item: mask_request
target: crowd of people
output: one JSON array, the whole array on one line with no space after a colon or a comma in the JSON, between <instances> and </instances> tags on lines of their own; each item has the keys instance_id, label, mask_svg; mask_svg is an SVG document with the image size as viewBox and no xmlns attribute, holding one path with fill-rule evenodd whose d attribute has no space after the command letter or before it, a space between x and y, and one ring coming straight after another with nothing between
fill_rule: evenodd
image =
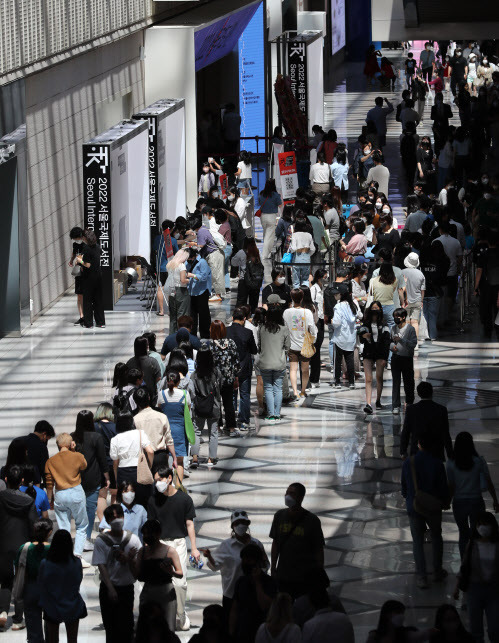
<instances>
[{"instance_id":1,"label":"crowd of people","mask_svg":"<svg viewBox=\"0 0 499 643\"><path fill-rule=\"evenodd\" d=\"M236 438L260 426L281 424L284 405L299 405L320 386L333 386L333 396L362 386L366 396L360 408L367 418L387 408L404 418L400 439L401 485L412 536L417 588L430 587L423 545L429 533L433 554L433 584L441 583L449 574L443 567L442 512L451 506L458 529L461 564L453 595L465 592L471 635L453 605L443 604L436 612L434 629L420 630L404 624L404 604L392 600L383 604L377 628L369 634L369 643L484 641L483 615L491 641L499 641L499 530L494 514L486 512L482 492L489 491L496 513L499 505L486 462L476 451L470 432L460 432L452 442L446 408L434 401L430 382L415 383L414 358L454 324L463 271L473 269L485 339L499 333L498 306L499 280L499 176L488 174L487 159L499 159L499 71L481 72L489 63L478 47L456 48L446 68L462 126L449 125L453 108L445 102L438 58L430 43L420 55L420 70L410 54L404 66L408 87L396 109L388 99L376 98L353 150L331 130L313 127L317 162L310 167L309 184L298 189L293 203L284 205L272 178L258 197L264 244L260 253L248 198L251 187L251 155L241 152L231 187L219 185L223 167L210 157L202 167L196 210L189 216L165 221L154 245L158 284L157 315L169 314L169 330L160 349L153 331L136 337L129 359L115 364L111 395L94 410L80 410L72 433L57 434L48 421L38 421L33 433L10 443L0 489L0 627L5 627L13 603L12 631L26 628L30 643L58 641L60 623L65 623L68 641L77 641L79 621L88 615L80 590L84 569L95 567L101 615L107 643L178 641L175 631L189 631L187 568L221 573L222 596L203 611L203 625L192 641L289 642L331 640L354 643L353 623L331 588L324 561L324 538L320 518L305 508L306 489L299 481L288 485L281 508L269 523L270 561L261 542L250 534L251 517L245 509L234 509L228 525L230 536L213 549L196 547L196 509L187 488L197 469L216 470L219 438ZM98 246L92 231L71 230L80 325L104 327ZM391 174L384 157L388 116L393 113L401 124L400 153L409 195L403 213L393 216ZM433 136L417 134L429 88L434 89ZM213 306L229 298L236 289L230 325L212 313ZM393 66L384 58L382 84L394 88ZM390 403L382 397L387 370L392 376ZM376 78L374 51L365 75ZM56 437L57 452L49 458L48 441ZM134 596L140 591L138 620L134 620Z\"/></svg>"}]
</instances>

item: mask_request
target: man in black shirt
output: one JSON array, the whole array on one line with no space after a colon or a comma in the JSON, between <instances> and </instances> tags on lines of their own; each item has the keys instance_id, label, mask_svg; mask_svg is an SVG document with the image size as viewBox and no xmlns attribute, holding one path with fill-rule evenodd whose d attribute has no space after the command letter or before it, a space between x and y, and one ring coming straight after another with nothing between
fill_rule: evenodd
<instances>
[{"instance_id":1,"label":"man in black shirt","mask_svg":"<svg viewBox=\"0 0 499 643\"><path fill-rule=\"evenodd\" d=\"M233 313L233 324L227 327L227 338L233 340L237 346L240 365L240 369L238 373L240 400L238 419L240 428L245 431L249 428L250 418L250 408L251 378L253 366L251 357L257 353L257 348L252 330L243 327L246 319L244 311L240 308L236 308ZM234 408L237 409L237 388L234 391Z\"/></svg>"},{"instance_id":2,"label":"man in black shirt","mask_svg":"<svg viewBox=\"0 0 499 643\"><path fill-rule=\"evenodd\" d=\"M192 499L185 493L177 489L173 484L173 470L165 466L159 466L154 474L155 484L155 492L148 502L148 519L155 519L159 521L162 529L161 536L163 543L173 547L178 553L183 572L183 578L173 578L173 584L175 588L177 600L177 629L184 631L190 630L190 622L185 610L187 590L187 572L188 556L185 537L189 537L191 544L191 554L198 562L201 554L197 549L194 525L195 511Z\"/></svg>"},{"instance_id":3,"label":"man in black shirt","mask_svg":"<svg viewBox=\"0 0 499 643\"><path fill-rule=\"evenodd\" d=\"M165 338L161 352L162 359L165 360L166 356L175 348L176 348L181 341L190 341L194 349L197 350L201 347L201 343L198 337L191 333L193 326L193 319L189 316L180 316L177 321L179 330L175 333L169 335Z\"/></svg>"},{"instance_id":4,"label":"man in black shirt","mask_svg":"<svg viewBox=\"0 0 499 643\"><path fill-rule=\"evenodd\" d=\"M454 97L456 96L456 86L465 81L468 71L468 64L466 58L462 54L462 49L458 47L455 52L455 56L451 59L449 71L451 78L451 90Z\"/></svg>"},{"instance_id":5,"label":"man in black shirt","mask_svg":"<svg viewBox=\"0 0 499 643\"><path fill-rule=\"evenodd\" d=\"M262 293L262 305L267 306L269 296L273 294L279 295L280 299L284 300L287 308L291 303L290 288L285 282L286 280L284 271L279 269L273 268L271 274L272 282L263 288Z\"/></svg>"},{"instance_id":6,"label":"man in black shirt","mask_svg":"<svg viewBox=\"0 0 499 643\"><path fill-rule=\"evenodd\" d=\"M45 420L40 420L35 426L34 432L23 438L27 451L27 458L29 463L35 467L35 483L40 484L43 479L45 469L45 465L49 457L47 445L49 440L55 437L55 431L51 424Z\"/></svg>"}]
</instances>

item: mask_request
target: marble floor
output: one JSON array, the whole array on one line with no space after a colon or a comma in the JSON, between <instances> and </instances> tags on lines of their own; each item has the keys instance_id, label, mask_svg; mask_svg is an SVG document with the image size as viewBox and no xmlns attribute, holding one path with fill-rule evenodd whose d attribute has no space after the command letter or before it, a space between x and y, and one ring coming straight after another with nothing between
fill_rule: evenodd
<instances>
[{"instance_id":1,"label":"marble floor","mask_svg":"<svg viewBox=\"0 0 499 643\"><path fill-rule=\"evenodd\" d=\"M232 509L245 508L252 518L251 533L262 541L270 554L269 529L274 512L283 506L284 491L290 482L299 480L308 488L304 506L320 516L326 541L326 570L354 625L357 641L365 641L367 632L375 626L380 606L390 597L403 601L408 607L406 622L421 627L431 626L436 605L451 601L453 577L425 591L416 589L410 532L400 489L399 437L402 419L384 410L364 422L362 384L354 391L334 391L329 387L330 373L323 370L322 385L296 407L284 407L284 423L272 427L254 418L254 431L239 438L220 440L218 465L212 471L202 464L185 482L197 511L196 526L198 545L214 547L230 533L229 519ZM76 311L74 294L68 292L35 322L24 338L0 340L0 461L4 463L7 446L14 437L30 432L38 419L45 418L53 422L57 432L74 429L76 413L83 408L94 409L100 400L108 398L114 364L131 356L134 337L149 328L157 332L159 344L164 337L166 320L140 312L109 313L105 329L85 330L72 325ZM435 387L435 399L448 407L452 436L465 429L473 433L478 452L487 459L494 482L499 485L499 410L499 343L482 343L474 309L471 323L461 335L449 329L438 342L422 347L416 361L416 381L429 379ZM336 125L340 140L346 136L350 146L357 138L363 119L377 92L364 93L355 86L345 85L326 97L327 126ZM221 600L220 576L204 569L189 571L189 611L194 633L200 624L203 606ZM81 641L104 641L93 570L85 570L82 591L90 615L81 623ZM392 177L392 198L401 205L405 187L399 183L399 169L396 151L399 124L390 120L387 150ZM457 530L451 512L444 513L444 564L450 573L458 570ZM230 320L230 303L214 308L213 317ZM391 392L390 372L386 372L383 402L389 403ZM25 640L25 634L10 632L2 635L14 643ZM327 338L322 350L327 363ZM200 456L208 455L205 443ZM180 635L184 642L191 634Z\"/></svg>"}]
</instances>

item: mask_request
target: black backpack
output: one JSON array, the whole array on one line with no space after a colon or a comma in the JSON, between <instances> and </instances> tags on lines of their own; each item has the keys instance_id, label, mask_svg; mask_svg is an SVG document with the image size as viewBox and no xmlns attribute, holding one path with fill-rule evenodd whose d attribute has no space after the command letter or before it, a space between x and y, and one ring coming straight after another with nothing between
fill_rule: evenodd
<instances>
[{"instance_id":1,"label":"black backpack","mask_svg":"<svg viewBox=\"0 0 499 643\"><path fill-rule=\"evenodd\" d=\"M130 398L136 390L136 387L125 393L121 387L120 387L117 394L113 397L113 413L116 420L119 415L133 415L133 413L130 402Z\"/></svg>"},{"instance_id":2,"label":"black backpack","mask_svg":"<svg viewBox=\"0 0 499 643\"><path fill-rule=\"evenodd\" d=\"M244 282L248 289L255 290L260 289L263 281L264 275L264 269L263 264L259 263L254 263L247 260L245 273L244 278Z\"/></svg>"},{"instance_id":3,"label":"black backpack","mask_svg":"<svg viewBox=\"0 0 499 643\"><path fill-rule=\"evenodd\" d=\"M332 319L334 312L334 308L337 302L335 295L333 293L333 288L338 287L334 283L325 287L323 295L324 301L324 314L331 319Z\"/></svg>"},{"instance_id":4,"label":"black backpack","mask_svg":"<svg viewBox=\"0 0 499 643\"><path fill-rule=\"evenodd\" d=\"M209 382L208 390L205 394L201 394L195 382L195 389L194 406L195 414L200 418L212 418L215 404L215 394L213 389L215 388L213 380Z\"/></svg>"}]
</instances>

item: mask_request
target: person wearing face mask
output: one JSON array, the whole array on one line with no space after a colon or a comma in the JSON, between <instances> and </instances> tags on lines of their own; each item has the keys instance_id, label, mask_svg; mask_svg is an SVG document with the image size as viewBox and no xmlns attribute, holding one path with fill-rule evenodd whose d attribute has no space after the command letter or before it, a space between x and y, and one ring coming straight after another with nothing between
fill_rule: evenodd
<instances>
[{"instance_id":1,"label":"person wearing face mask","mask_svg":"<svg viewBox=\"0 0 499 643\"><path fill-rule=\"evenodd\" d=\"M188 287L190 298L190 311L192 319L192 333L197 336L198 328L201 339L208 339L211 320L211 315L209 305L209 301L212 290L212 271L207 261L199 253L197 247L191 247L189 251L188 264L190 273L194 274L194 278L190 280Z\"/></svg>"},{"instance_id":2,"label":"person wearing face mask","mask_svg":"<svg viewBox=\"0 0 499 643\"><path fill-rule=\"evenodd\" d=\"M285 282L286 280L284 271L281 269L273 268L271 274L272 282L263 288L262 293L262 305L266 308L269 296L273 294L278 295L280 299L284 300L287 308L291 302L290 287Z\"/></svg>"},{"instance_id":3,"label":"person wearing face mask","mask_svg":"<svg viewBox=\"0 0 499 643\"><path fill-rule=\"evenodd\" d=\"M425 183L427 193L431 194L435 193L436 189L434 156L429 137L422 137L421 141L416 150L417 171L416 175L419 180Z\"/></svg>"},{"instance_id":4,"label":"person wearing face mask","mask_svg":"<svg viewBox=\"0 0 499 643\"><path fill-rule=\"evenodd\" d=\"M73 243L73 248L71 257L68 264L72 269L75 260L78 255L83 255L85 247L85 238L83 229L79 227L73 227L70 232L70 238ZM77 296L77 303L79 318L75 321L74 325L83 325L83 293L81 279L81 275L79 276L75 276L75 293Z\"/></svg>"},{"instance_id":5,"label":"person wearing face mask","mask_svg":"<svg viewBox=\"0 0 499 643\"><path fill-rule=\"evenodd\" d=\"M376 629L369 632L367 643L396 643L404 639L400 636L404 630L405 606L401 602L394 600L388 600L382 605Z\"/></svg>"},{"instance_id":6,"label":"person wearing face mask","mask_svg":"<svg viewBox=\"0 0 499 643\"><path fill-rule=\"evenodd\" d=\"M215 174L211 171L209 163L204 163L202 168L202 172L199 180L198 189L198 196L206 198L209 194L211 187L215 186L216 180Z\"/></svg>"},{"instance_id":7,"label":"person wearing face mask","mask_svg":"<svg viewBox=\"0 0 499 643\"><path fill-rule=\"evenodd\" d=\"M153 250L155 254L155 265L160 284L157 291L158 309L158 316L164 316L164 301L163 288L166 282L168 274L166 266L168 262L167 252L164 233L167 231L166 239L170 241L172 250L175 255L179 248L177 240L171 232L175 225L173 221L166 220L161 223L161 232L155 238L153 242Z\"/></svg>"},{"instance_id":8,"label":"person wearing face mask","mask_svg":"<svg viewBox=\"0 0 499 643\"><path fill-rule=\"evenodd\" d=\"M141 528L144 546L139 552L137 558L137 579L144 583L140 596L140 608L152 601L156 601L161 605L164 616L172 633L175 631L177 605L175 589L172 582L173 578L182 579L183 573L178 554L173 547L163 544L160 539L161 535L161 524L156 520L147 520Z\"/></svg>"},{"instance_id":9,"label":"person wearing face mask","mask_svg":"<svg viewBox=\"0 0 499 643\"><path fill-rule=\"evenodd\" d=\"M366 405L364 408L364 412L369 415L373 415L372 400L372 390L373 368L376 372L376 410L384 409L381 403L381 397L383 389L383 375L388 359L390 343L390 330L388 324L384 323L382 304L378 301L373 301L371 305L367 308L364 314L363 326L359 330L359 334L360 340L364 347L363 352L363 364L365 376Z\"/></svg>"},{"instance_id":10,"label":"person wearing face mask","mask_svg":"<svg viewBox=\"0 0 499 643\"><path fill-rule=\"evenodd\" d=\"M465 629L455 605L444 604L437 609L435 620L434 630L430 639L431 643L474 643L474 637Z\"/></svg>"},{"instance_id":11,"label":"person wearing face mask","mask_svg":"<svg viewBox=\"0 0 499 643\"><path fill-rule=\"evenodd\" d=\"M374 166L369 171L367 178L368 185L372 181L376 181L379 187L378 191L388 196L389 188L390 170L383 164L383 155L378 149L373 154L372 158L374 162Z\"/></svg>"},{"instance_id":12,"label":"person wearing face mask","mask_svg":"<svg viewBox=\"0 0 499 643\"><path fill-rule=\"evenodd\" d=\"M361 189L365 187L369 170L374 166L374 162L372 158L374 151L372 143L364 138L358 142L360 146L358 152L356 149L356 155L354 158L353 169L353 173Z\"/></svg>"},{"instance_id":13,"label":"person wearing face mask","mask_svg":"<svg viewBox=\"0 0 499 643\"><path fill-rule=\"evenodd\" d=\"M104 516L110 527L109 532L99 534L95 541L92 559L92 564L98 566L100 575L99 601L103 623L106 631L106 643L130 643L133 638L134 618L133 620L134 583L137 577L137 569L136 565L137 555L142 546L137 535L124 531L124 513L121 504L114 504L106 508Z\"/></svg>"},{"instance_id":14,"label":"person wearing face mask","mask_svg":"<svg viewBox=\"0 0 499 643\"><path fill-rule=\"evenodd\" d=\"M161 542L174 548L178 554L183 574L181 578L173 578L173 584L175 588L177 600L177 606L176 629L186 631L190 629L190 621L186 613L185 607L187 596L187 574L188 554L185 537L189 537L191 545L191 554L198 563L200 554L196 546L196 535L194 527L194 519L196 515L193 502L190 496L173 486L173 470L161 465L156 471L154 475L156 491L149 501L148 508L148 518L158 520L161 525Z\"/></svg>"},{"instance_id":15,"label":"person wearing face mask","mask_svg":"<svg viewBox=\"0 0 499 643\"><path fill-rule=\"evenodd\" d=\"M483 617L485 612L487 621L488 637L491 642L499 641L499 529L497 521L493 514L484 511L477 516L476 525L466 551L457 580L454 592L454 599L458 600L460 591L466 591L469 620L471 632L475 641L482 643L484 639Z\"/></svg>"},{"instance_id":16,"label":"person wearing face mask","mask_svg":"<svg viewBox=\"0 0 499 643\"><path fill-rule=\"evenodd\" d=\"M317 579L317 574L324 575L324 538L320 518L302 507L306 491L305 487L298 481L288 486L284 499L285 509L278 510L274 516L270 532L272 540L271 561L271 574L277 581L279 591L288 593L295 599L307 593Z\"/></svg>"},{"instance_id":17,"label":"person wearing face mask","mask_svg":"<svg viewBox=\"0 0 499 643\"><path fill-rule=\"evenodd\" d=\"M466 59L462 54L462 48L456 48L454 57L450 61L449 71L451 79L450 83L451 91L454 97L456 97L457 91L457 86L461 83L465 81L468 71L468 63Z\"/></svg>"},{"instance_id":18,"label":"person wearing face mask","mask_svg":"<svg viewBox=\"0 0 499 643\"><path fill-rule=\"evenodd\" d=\"M209 191L208 196L205 200L205 205L214 210L221 208L224 209L225 205L224 201L220 197L220 189L216 186L212 186Z\"/></svg>"},{"instance_id":19,"label":"person wearing face mask","mask_svg":"<svg viewBox=\"0 0 499 643\"><path fill-rule=\"evenodd\" d=\"M213 571L220 571L221 575L223 599L222 603L228 621L231 609L236 582L243 574L241 563L241 552L247 544L254 544L261 549L263 561L263 570L267 572L270 565L262 543L257 539L251 536L249 529L251 523L248 514L245 510L237 510L231 513L231 537L223 540L217 548L212 551L208 548L200 550L208 559L208 567Z\"/></svg>"},{"instance_id":20,"label":"person wearing face mask","mask_svg":"<svg viewBox=\"0 0 499 643\"><path fill-rule=\"evenodd\" d=\"M390 349L393 353L391 362L392 378L392 412L395 416L400 414L400 392L401 378L403 378L404 388L406 399L406 404L413 404L414 400L414 366L413 361L414 351L417 345L417 337L416 332L413 326L407 323L407 311L403 308L398 308L393 313L393 319L395 323L391 330L392 338Z\"/></svg>"},{"instance_id":21,"label":"person wearing face mask","mask_svg":"<svg viewBox=\"0 0 499 643\"><path fill-rule=\"evenodd\" d=\"M117 493L116 500L122 506L124 514L124 523L123 527L124 531L137 535L142 542L142 536L141 529L147 518L147 513L144 507L136 501L136 488L134 483L130 482L122 482L119 486ZM110 530L110 526L105 517L103 517L99 525L99 532Z\"/></svg>"}]
</instances>

